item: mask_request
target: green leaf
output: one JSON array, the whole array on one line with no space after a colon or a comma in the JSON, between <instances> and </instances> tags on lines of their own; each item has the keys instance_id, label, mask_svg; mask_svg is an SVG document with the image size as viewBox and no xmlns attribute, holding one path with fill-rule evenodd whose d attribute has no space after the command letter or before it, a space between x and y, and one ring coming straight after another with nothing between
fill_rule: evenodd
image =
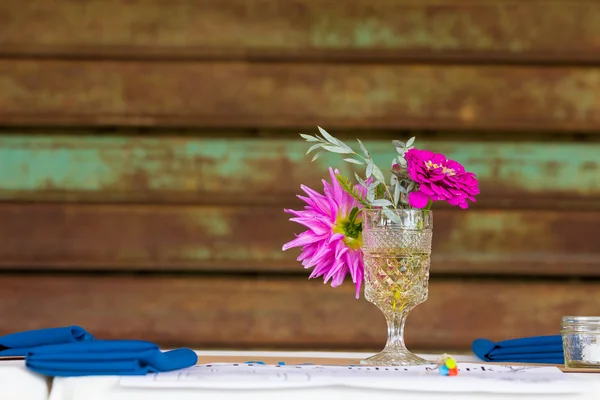
<instances>
[{"instance_id":1,"label":"green leaf","mask_svg":"<svg viewBox=\"0 0 600 400\"><path fill-rule=\"evenodd\" d=\"M332 144L337 145L339 144L336 138L335 138L329 134L329 133L319 126L318 125L318 129L325 139Z\"/></svg>"},{"instance_id":2,"label":"green leaf","mask_svg":"<svg viewBox=\"0 0 600 400\"><path fill-rule=\"evenodd\" d=\"M375 178L376 179L383 182L385 179L383 172L373 163L370 164L374 166L372 167L373 171L373 175Z\"/></svg>"},{"instance_id":3,"label":"green leaf","mask_svg":"<svg viewBox=\"0 0 600 400\"><path fill-rule=\"evenodd\" d=\"M365 164L361 161L351 158L344 158L344 161L351 163L360 165L364 165Z\"/></svg>"},{"instance_id":4,"label":"green leaf","mask_svg":"<svg viewBox=\"0 0 600 400\"><path fill-rule=\"evenodd\" d=\"M368 178L372 176L373 172L374 164L372 160L369 160L366 170L366 177Z\"/></svg>"},{"instance_id":5,"label":"green leaf","mask_svg":"<svg viewBox=\"0 0 600 400\"><path fill-rule=\"evenodd\" d=\"M353 153L354 153L353 149L341 140L333 138L337 141L338 145L339 145L347 150L348 150Z\"/></svg>"},{"instance_id":6,"label":"green leaf","mask_svg":"<svg viewBox=\"0 0 600 400\"><path fill-rule=\"evenodd\" d=\"M405 150L406 149L402 148L397 147L396 149L398 153L401 157L404 157L405 151Z\"/></svg>"},{"instance_id":7,"label":"green leaf","mask_svg":"<svg viewBox=\"0 0 600 400\"><path fill-rule=\"evenodd\" d=\"M390 210L384 209L383 212L390 220L397 223L401 223L401 219L400 218L397 214Z\"/></svg>"},{"instance_id":8,"label":"green leaf","mask_svg":"<svg viewBox=\"0 0 600 400\"><path fill-rule=\"evenodd\" d=\"M397 205L399 202L401 191L402 186L401 185L400 183L396 183L395 187L394 188L394 205Z\"/></svg>"},{"instance_id":9,"label":"green leaf","mask_svg":"<svg viewBox=\"0 0 600 400\"><path fill-rule=\"evenodd\" d=\"M406 146L407 148L413 145L414 141L415 141L415 137L410 138L406 143Z\"/></svg>"},{"instance_id":10,"label":"green leaf","mask_svg":"<svg viewBox=\"0 0 600 400\"><path fill-rule=\"evenodd\" d=\"M338 146L334 146L325 145L321 146L326 150L332 152L342 154L352 154L353 152Z\"/></svg>"},{"instance_id":11,"label":"green leaf","mask_svg":"<svg viewBox=\"0 0 600 400\"><path fill-rule=\"evenodd\" d=\"M336 175L336 178L340 185L340 187L356 200L362 205L366 208L372 208L361 196L355 189L351 181L346 177L342 175Z\"/></svg>"},{"instance_id":12,"label":"green leaf","mask_svg":"<svg viewBox=\"0 0 600 400\"><path fill-rule=\"evenodd\" d=\"M312 158L311 162L313 162L319 158L324 152L325 151L321 151L316 153L315 154L313 158Z\"/></svg>"},{"instance_id":13,"label":"green leaf","mask_svg":"<svg viewBox=\"0 0 600 400\"><path fill-rule=\"evenodd\" d=\"M307 150L306 155L307 155L316 149L321 147L322 146L319 142L319 144L316 144L312 146Z\"/></svg>"},{"instance_id":14,"label":"green leaf","mask_svg":"<svg viewBox=\"0 0 600 400\"><path fill-rule=\"evenodd\" d=\"M366 148L360 140L361 139L356 139L358 142L362 151L365 156L365 157L370 159L370 155Z\"/></svg>"},{"instance_id":15,"label":"green leaf","mask_svg":"<svg viewBox=\"0 0 600 400\"><path fill-rule=\"evenodd\" d=\"M365 187L367 186L365 181L356 173L355 172L355 177L357 181L358 181L361 186Z\"/></svg>"},{"instance_id":16,"label":"green leaf","mask_svg":"<svg viewBox=\"0 0 600 400\"><path fill-rule=\"evenodd\" d=\"M357 215L359 211L358 207L353 207L351 211L349 216L349 220L353 223L354 223L356 216Z\"/></svg>"},{"instance_id":17,"label":"green leaf","mask_svg":"<svg viewBox=\"0 0 600 400\"><path fill-rule=\"evenodd\" d=\"M393 140L392 142L396 148L405 148L405 146L404 142L397 140Z\"/></svg>"},{"instance_id":18,"label":"green leaf","mask_svg":"<svg viewBox=\"0 0 600 400\"><path fill-rule=\"evenodd\" d=\"M370 203L371 202L375 200L375 194L374 190L368 190L367 195L367 199Z\"/></svg>"},{"instance_id":19,"label":"green leaf","mask_svg":"<svg viewBox=\"0 0 600 400\"><path fill-rule=\"evenodd\" d=\"M302 134L299 135L307 141L310 142L318 142L319 140L319 139L315 137L310 135L300 133Z\"/></svg>"},{"instance_id":20,"label":"green leaf","mask_svg":"<svg viewBox=\"0 0 600 400\"><path fill-rule=\"evenodd\" d=\"M378 182L378 184L376 188L375 189L375 196L378 198L383 198L385 194L384 184L383 186L382 182Z\"/></svg>"}]
</instances>

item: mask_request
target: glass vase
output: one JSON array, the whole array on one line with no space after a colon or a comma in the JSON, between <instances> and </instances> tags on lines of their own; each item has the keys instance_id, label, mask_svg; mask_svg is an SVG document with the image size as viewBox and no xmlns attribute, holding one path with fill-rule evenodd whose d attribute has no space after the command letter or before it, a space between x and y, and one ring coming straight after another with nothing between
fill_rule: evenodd
<instances>
[{"instance_id":1,"label":"glass vase","mask_svg":"<svg viewBox=\"0 0 600 400\"><path fill-rule=\"evenodd\" d=\"M363 210L363 246L365 274L365 298L379 308L386 319L388 331L386 346L380 353L361 361L363 365L401 366L429 364L431 363L411 353L406 347L404 339L404 330L406 318L412 309L427 300L432 238L433 216L431 211L417 210L391 210L386 213L381 210Z\"/></svg>"}]
</instances>

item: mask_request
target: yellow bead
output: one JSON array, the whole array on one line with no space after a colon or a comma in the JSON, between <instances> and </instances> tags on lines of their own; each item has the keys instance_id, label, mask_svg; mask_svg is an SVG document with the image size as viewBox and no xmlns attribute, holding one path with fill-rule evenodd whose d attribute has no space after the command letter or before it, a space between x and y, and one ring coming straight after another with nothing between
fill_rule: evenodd
<instances>
[{"instance_id":1,"label":"yellow bead","mask_svg":"<svg viewBox=\"0 0 600 400\"><path fill-rule=\"evenodd\" d=\"M456 361L452 358L449 358L445 360L445 364L448 369L452 369L456 367L457 365Z\"/></svg>"}]
</instances>

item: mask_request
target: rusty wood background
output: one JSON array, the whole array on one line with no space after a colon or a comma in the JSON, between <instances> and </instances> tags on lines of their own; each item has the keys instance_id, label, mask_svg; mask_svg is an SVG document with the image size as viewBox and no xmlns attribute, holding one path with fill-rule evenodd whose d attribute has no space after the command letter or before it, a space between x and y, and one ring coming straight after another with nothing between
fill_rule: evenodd
<instances>
[{"instance_id":1,"label":"rusty wood background","mask_svg":"<svg viewBox=\"0 0 600 400\"><path fill-rule=\"evenodd\" d=\"M279 207L157 206L39 205L5 205L0 205L0 268L113 270L270 271L307 275L295 260L298 255L296 251L281 252L281 246L302 231L301 227L287 221L288 215ZM499 210L477 211L436 210L432 273L459 274L514 274L521 275L600 276L600 249L595 234L600 223L600 212L576 212Z\"/></svg>"},{"instance_id":2,"label":"rusty wood background","mask_svg":"<svg viewBox=\"0 0 600 400\"><path fill-rule=\"evenodd\" d=\"M344 139L363 138L378 163L386 167L395 151L388 142L417 135L417 145L447 154L477 174L483 193L468 212L436 205L430 299L411 314L406 332L409 346L426 351L466 350L477 336L498 339L558 333L561 316L598 314L600 282L600 34L600 2L580 0L477 1L423 0L357 0L350 3L321 0L85 0L7 0L0 2L0 304L0 333L77 323L101 337L150 339L160 344L226 348L379 349L384 345L385 328L382 314L363 299L355 300L352 284L336 289L308 279L293 251L282 252L280 247L302 228L288 221L282 208L302 206L295 197L302 183L319 189L329 164L350 175L354 170L332 155L310 164L298 132L314 133L318 124Z\"/></svg>"},{"instance_id":3,"label":"rusty wood background","mask_svg":"<svg viewBox=\"0 0 600 400\"><path fill-rule=\"evenodd\" d=\"M349 3L324 0L150 0L138 1L102 0L4 0L0 5L0 53L12 56L80 57L115 58L207 59L338 60L349 61L390 60L513 62L527 63L533 61L575 63L600 61L600 4L594 1L567 0L487 1L425 0L355 0Z\"/></svg>"},{"instance_id":4,"label":"rusty wood background","mask_svg":"<svg viewBox=\"0 0 600 400\"><path fill-rule=\"evenodd\" d=\"M311 187L322 187L321 180L330 165L349 176L356 170L336 155L324 155L312 164L305 155L307 147L296 133L277 131L245 136L243 131L224 134L216 131L193 131L184 136L178 131L163 131L153 136L141 136L135 131L130 131L130 136L96 135L90 130L80 130L66 134L48 136L44 130L36 130L34 135L11 131L0 137L0 200L43 202L48 201L134 203L142 202L161 203L250 205L272 205L276 207L293 204L302 183ZM451 158L464 162L478 177L482 192L473 208L515 208L600 210L600 142L579 143L560 141L515 141L519 136L497 133L500 139L490 141L481 133L462 139L445 139L452 134L442 132L437 139L418 138L417 145L423 148L433 148ZM396 155L390 140L399 136L387 134L387 138L370 139L377 132L369 132L364 140L376 162L384 166ZM348 137L356 147L353 134L341 130L339 137ZM315 128L305 132L314 133Z\"/></svg>"},{"instance_id":5,"label":"rusty wood background","mask_svg":"<svg viewBox=\"0 0 600 400\"><path fill-rule=\"evenodd\" d=\"M35 60L0 60L0 121L7 125L181 126L230 127L312 128L318 124L329 128L464 129L523 129L557 131L596 131L600 121L600 72L597 68L439 65L413 65L213 62L118 62Z\"/></svg>"},{"instance_id":6,"label":"rusty wood background","mask_svg":"<svg viewBox=\"0 0 600 400\"><path fill-rule=\"evenodd\" d=\"M385 342L385 323L382 315L372 304L353 298L354 290L351 285L344 285L334 290L317 282L309 283L301 279L268 277L246 278L222 277L189 277L63 276L59 277L39 275L36 279L20 276L4 276L0 288L0 311L12 317L0 320L0 331L32 329L40 325L48 325L80 323L101 338L139 338L172 345L193 345L204 348L269 348L273 347L298 348L382 348ZM412 312L407 324L407 344L413 348L437 350L468 348L473 340L479 337L498 339L522 335L553 334L559 329L561 316L576 312L593 316L600 305L596 284L540 281L505 283L485 280L445 281L432 278L429 299Z\"/></svg>"}]
</instances>

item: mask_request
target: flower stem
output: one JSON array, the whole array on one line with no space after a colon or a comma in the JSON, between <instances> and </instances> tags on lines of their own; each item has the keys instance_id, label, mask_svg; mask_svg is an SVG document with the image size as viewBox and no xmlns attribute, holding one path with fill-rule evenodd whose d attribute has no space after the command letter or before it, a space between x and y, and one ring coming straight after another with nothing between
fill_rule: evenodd
<instances>
[{"instance_id":1,"label":"flower stem","mask_svg":"<svg viewBox=\"0 0 600 400\"><path fill-rule=\"evenodd\" d=\"M396 204L394 204L393 197L391 193L388 188L388 187L385 182L382 182L384 185L386 191L389 197L389 200L392 202L394 209L398 209L397 208Z\"/></svg>"},{"instance_id":2,"label":"flower stem","mask_svg":"<svg viewBox=\"0 0 600 400\"><path fill-rule=\"evenodd\" d=\"M428 202L428 203L424 209L422 210L426 211L429 211L433 203L433 202L430 198Z\"/></svg>"},{"instance_id":3,"label":"flower stem","mask_svg":"<svg viewBox=\"0 0 600 400\"><path fill-rule=\"evenodd\" d=\"M385 182L381 182L384 186L386 192L389 197L389 200L393 202L393 197L386 183ZM372 161L353 151L353 154L361 159L366 162ZM397 209L397 207L394 203L393 207L396 209Z\"/></svg>"}]
</instances>

